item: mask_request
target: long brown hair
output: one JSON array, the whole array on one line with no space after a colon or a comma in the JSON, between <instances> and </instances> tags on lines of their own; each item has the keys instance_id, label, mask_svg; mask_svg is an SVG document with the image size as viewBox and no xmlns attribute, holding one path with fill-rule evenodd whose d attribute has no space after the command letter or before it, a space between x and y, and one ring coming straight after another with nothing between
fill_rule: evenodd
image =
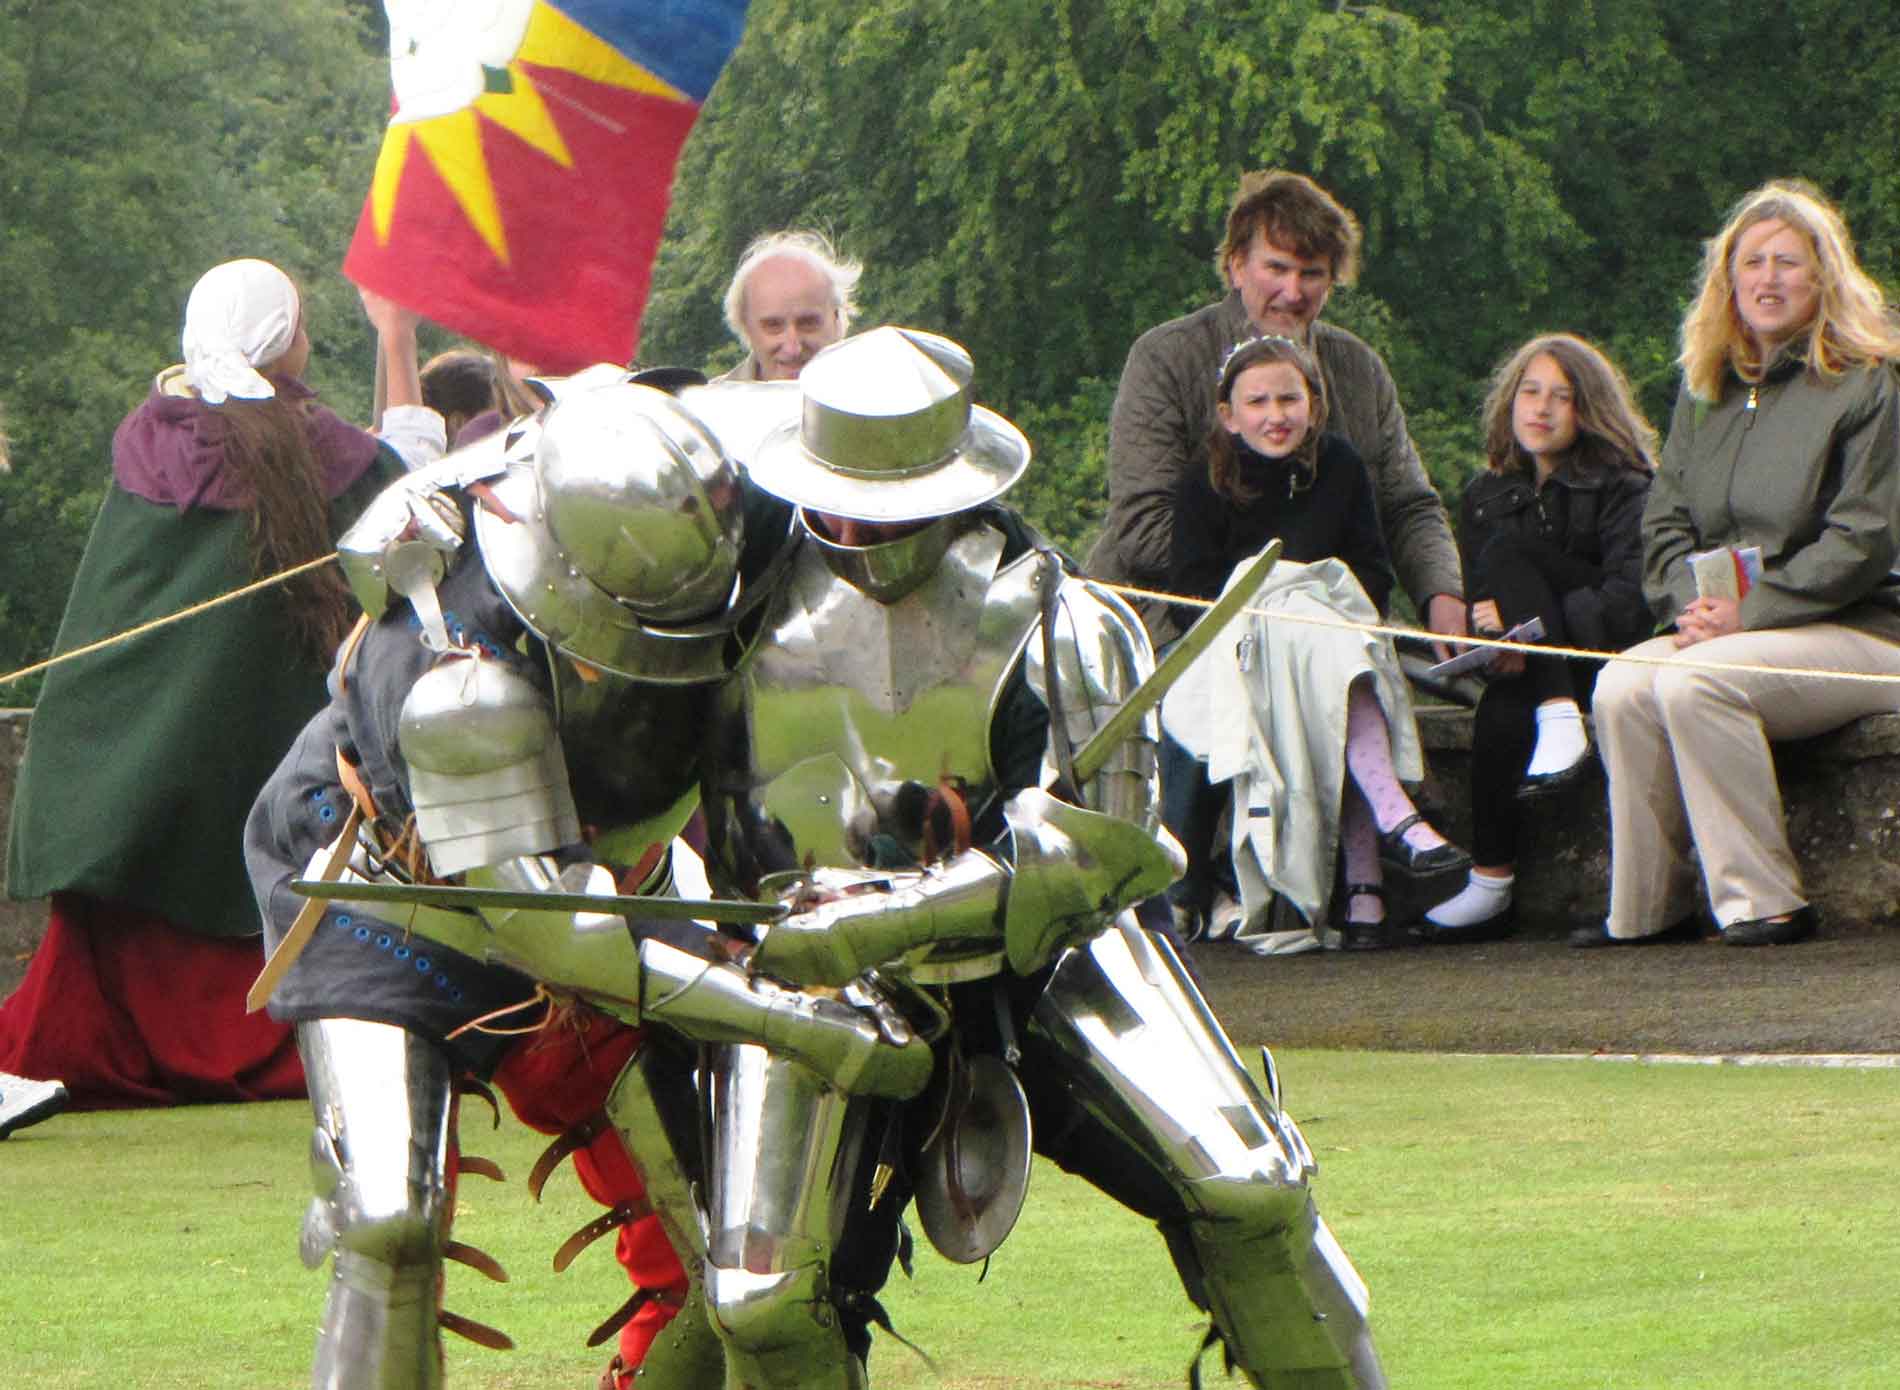
<instances>
[{"instance_id":1,"label":"long brown hair","mask_svg":"<svg viewBox=\"0 0 1900 1390\"><path fill-rule=\"evenodd\" d=\"M1217 382L1217 404L1230 404L1235 382L1241 373L1257 365L1282 362L1292 365L1302 375L1309 397L1309 422L1307 432L1290 457L1291 464L1303 473L1309 485L1317 470L1318 442L1328 417L1328 403L1323 381L1315 359L1304 347L1287 337L1271 335L1245 340L1230 351L1221 366ZM1234 436L1217 417L1207 443L1209 482L1216 494L1244 506L1258 499L1263 489L1244 462Z\"/></svg>"},{"instance_id":2,"label":"long brown hair","mask_svg":"<svg viewBox=\"0 0 1900 1390\"><path fill-rule=\"evenodd\" d=\"M1481 414L1485 425L1487 465L1493 472L1532 472L1531 460L1516 440L1513 424L1513 404L1525 373L1540 354L1555 359L1571 388L1578 435L1569 454L1583 462L1603 468L1622 466L1641 472L1654 472L1657 433L1638 406L1625 377L1605 354L1582 338L1562 333L1538 336L1520 347L1493 374Z\"/></svg>"},{"instance_id":3,"label":"long brown hair","mask_svg":"<svg viewBox=\"0 0 1900 1390\"><path fill-rule=\"evenodd\" d=\"M281 391L276 397L259 400L230 398L210 410L221 423L224 464L249 500L246 510L250 566L254 576L261 579L329 553L334 547L323 475L305 418L311 403L287 400ZM345 580L334 565L325 565L286 582L286 598L293 630L319 662L326 665L354 619L353 602Z\"/></svg>"}]
</instances>

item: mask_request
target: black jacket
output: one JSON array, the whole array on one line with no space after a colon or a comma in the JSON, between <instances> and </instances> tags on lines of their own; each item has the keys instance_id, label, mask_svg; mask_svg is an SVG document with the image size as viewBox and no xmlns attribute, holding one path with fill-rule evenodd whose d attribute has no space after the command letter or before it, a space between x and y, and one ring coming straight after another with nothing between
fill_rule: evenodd
<instances>
[{"instance_id":1,"label":"black jacket","mask_svg":"<svg viewBox=\"0 0 1900 1390\"><path fill-rule=\"evenodd\" d=\"M1570 563L1561 567L1570 578L1560 595L1571 642L1599 649L1621 649L1650 634L1654 624L1643 594L1642 515L1650 484L1650 474L1621 466L1606 468L1571 458L1558 467L1540 489L1526 472L1499 473L1487 470L1467 485L1461 504L1459 539L1470 602L1496 597L1485 564L1486 548L1501 537L1553 548Z\"/></svg>"},{"instance_id":2,"label":"black jacket","mask_svg":"<svg viewBox=\"0 0 1900 1390\"><path fill-rule=\"evenodd\" d=\"M1385 614L1395 578L1378 521L1373 482L1361 457L1342 435L1322 433L1313 479L1301 487L1290 486L1291 465L1266 458L1238 443L1263 491L1251 502L1242 506L1216 493L1204 468L1193 470L1177 484L1169 581L1171 591L1200 598L1215 598L1238 561L1257 553L1273 538L1282 539L1284 560L1306 563L1335 556L1345 562L1376 609ZM1157 645L1173 639L1199 616L1200 610L1177 606L1169 612L1169 623L1156 638Z\"/></svg>"}]
</instances>

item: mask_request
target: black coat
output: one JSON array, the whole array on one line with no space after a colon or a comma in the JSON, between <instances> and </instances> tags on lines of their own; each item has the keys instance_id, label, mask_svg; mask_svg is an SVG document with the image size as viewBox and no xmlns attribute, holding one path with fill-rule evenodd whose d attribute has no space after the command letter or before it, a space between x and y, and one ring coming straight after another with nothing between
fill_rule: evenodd
<instances>
[{"instance_id":1,"label":"black coat","mask_svg":"<svg viewBox=\"0 0 1900 1390\"><path fill-rule=\"evenodd\" d=\"M1201 598L1216 598L1235 565L1279 537L1286 561L1307 562L1336 557L1348 565L1375 608L1384 615L1395 578L1380 528L1373 482L1360 455L1342 435L1322 433L1314 476L1304 487L1290 487L1292 468L1287 462L1265 458L1238 444L1262 493L1248 504L1238 504L1216 492L1203 468L1182 478L1176 493L1170 587L1173 592ZM1174 615L1183 630L1200 612L1180 606Z\"/></svg>"},{"instance_id":2,"label":"black coat","mask_svg":"<svg viewBox=\"0 0 1900 1390\"><path fill-rule=\"evenodd\" d=\"M1654 622L1643 596L1642 516L1651 475L1623 466L1605 468L1573 458L1561 463L1540 489L1527 472L1483 472L1467 486L1461 503L1459 537L1469 602L1498 598L1487 572L1486 549L1503 537L1555 550L1564 582L1559 586L1569 638L1574 644L1605 650L1621 649L1651 634Z\"/></svg>"}]
</instances>

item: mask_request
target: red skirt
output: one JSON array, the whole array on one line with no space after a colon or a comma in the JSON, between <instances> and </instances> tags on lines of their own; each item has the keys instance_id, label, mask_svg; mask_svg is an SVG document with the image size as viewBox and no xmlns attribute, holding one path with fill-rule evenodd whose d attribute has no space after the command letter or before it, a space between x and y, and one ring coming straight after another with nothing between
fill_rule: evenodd
<instances>
[{"instance_id":1,"label":"red skirt","mask_svg":"<svg viewBox=\"0 0 1900 1390\"><path fill-rule=\"evenodd\" d=\"M246 1014L244 998L264 962L259 938L215 938L190 933L149 912L79 894L58 892L51 897L48 928L19 989L0 1003L0 1071L65 1083L75 1108L107 1108L181 1103L302 1098L306 1086L291 1028L262 1013Z\"/></svg>"}]
</instances>

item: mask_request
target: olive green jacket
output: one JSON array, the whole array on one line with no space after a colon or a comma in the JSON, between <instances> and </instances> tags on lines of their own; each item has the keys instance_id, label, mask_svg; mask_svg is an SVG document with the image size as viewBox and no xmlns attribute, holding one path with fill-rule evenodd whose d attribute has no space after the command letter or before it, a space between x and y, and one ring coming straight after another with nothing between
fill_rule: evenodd
<instances>
[{"instance_id":1,"label":"olive green jacket","mask_svg":"<svg viewBox=\"0 0 1900 1390\"><path fill-rule=\"evenodd\" d=\"M1206 468L1205 443L1217 420L1215 401L1218 367L1234 344L1256 334L1235 291L1223 300L1143 333L1130 350L1112 411L1109 456L1110 507L1101 538L1088 559L1088 572L1106 579L1163 589L1172 559L1172 519L1177 489L1189 471ZM1400 582L1421 611L1432 594L1462 596L1459 557L1443 503L1431 486L1409 434L1392 376L1377 352L1352 333L1323 321L1314 323L1311 337L1329 398L1329 429L1346 436L1371 470L1382 531ZM1155 628L1167 618L1159 605L1139 605L1158 643L1175 635Z\"/></svg>"},{"instance_id":2,"label":"olive green jacket","mask_svg":"<svg viewBox=\"0 0 1900 1390\"><path fill-rule=\"evenodd\" d=\"M1755 388L1731 376L1719 401L1705 404L1682 389L1643 517L1645 595L1660 623L1669 624L1697 592L1685 557L1721 546L1760 546L1763 575L1740 604L1743 630L1773 629L1826 619L1900 641L1900 577L1893 574L1900 537L1900 384L1890 366L1851 370L1830 381L1809 370L1800 358L1783 357Z\"/></svg>"}]
</instances>

